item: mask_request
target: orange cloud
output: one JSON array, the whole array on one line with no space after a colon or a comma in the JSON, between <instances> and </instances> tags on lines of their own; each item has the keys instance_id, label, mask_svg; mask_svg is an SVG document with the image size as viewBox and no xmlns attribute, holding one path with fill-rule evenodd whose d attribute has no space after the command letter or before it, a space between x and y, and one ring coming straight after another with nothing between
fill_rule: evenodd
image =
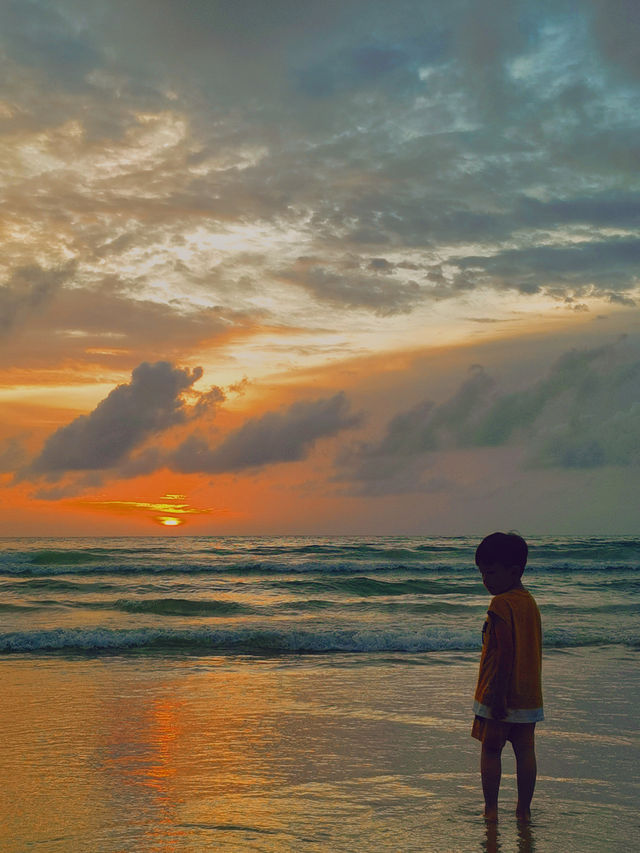
<instances>
[{"instance_id":1,"label":"orange cloud","mask_svg":"<svg viewBox=\"0 0 640 853\"><path fill-rule=\"evenodd\" d=\"M205 515L215 514L224 510L191 506L187 503L177 503L174 496L165 495L166 500L157 502L147 501L121 500L94 500L88 499L72 501L67 503L74 506L105 511L110 513L127 515L133 513L160 513L164 516Z\"/></svg>"}]
</instances>

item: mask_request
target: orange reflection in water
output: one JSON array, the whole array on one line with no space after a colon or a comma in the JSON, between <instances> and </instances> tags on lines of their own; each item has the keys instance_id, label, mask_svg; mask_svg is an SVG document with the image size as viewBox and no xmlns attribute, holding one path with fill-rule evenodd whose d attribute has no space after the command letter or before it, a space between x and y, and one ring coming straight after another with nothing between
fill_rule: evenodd
<instances>
[{"instance_id":1,"label":"orange reflection in water","mask_svg":"<svg viewBox=\"0 0 640 853\"><path fill-rule=\"evenodd\" d=\"M154 850L161 850L188 833L195 816L217 825L233 823L238 817L233 798L251 790L269 788L273 782L273 767L277 764L276 729L270 721L277 698L273 678L262 681L245 673L213 671L146 685L125 696L113 697L105 709L105 758L103 768L110 780L114 807L119 811L133 811L142 822L144 843Z\"/></svg>"},{"instance_id":2,"label":"orange reflection in water","mask_svg":"<svg viewBox=\"0 0 640 853\"><path fill-rule=\"evenodd\" d=\"M163 795L166 795L164 780L173 776L177 771L174 751L180 736L181 726L181 717L180 710L184 703L166 700L160 700L155 703L150 715L149 732L151 746L155 751L156 763L149 768L147 784Z\"/></svg>"}]
</instances>

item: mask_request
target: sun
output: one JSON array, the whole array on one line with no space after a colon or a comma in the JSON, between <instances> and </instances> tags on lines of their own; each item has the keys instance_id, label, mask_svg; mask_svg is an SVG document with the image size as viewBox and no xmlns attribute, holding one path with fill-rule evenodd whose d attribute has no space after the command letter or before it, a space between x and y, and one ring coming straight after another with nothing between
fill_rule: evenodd
<instances>
[{"instance_id":1,"label":"sun","mask_svg":"<svg viewBox=\"0 0 640 853\"><path fill-rule=\"evenodd\" d=\"M185 523L183 520L175 517L164 516L162 517L157 517L156 519L161 525L166 526L179 526Z\"/></svg>"}]
</instances>

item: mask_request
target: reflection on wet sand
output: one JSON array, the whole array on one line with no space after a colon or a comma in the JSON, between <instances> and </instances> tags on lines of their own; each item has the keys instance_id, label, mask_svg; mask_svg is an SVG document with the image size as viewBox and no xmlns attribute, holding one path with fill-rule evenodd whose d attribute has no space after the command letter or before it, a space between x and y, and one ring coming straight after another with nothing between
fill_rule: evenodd
<instances>
[{"instance_id":1,"label":"reflection on wet sand","mask_svg":"<svg viewBox=\"0 0 640 853\"><path fill-rule=\"evenodd\" d=\"M225 807L235 795L272 788L278 763L277 706L282 700L274 675L233 671L189 674L190 663L181 673L146 670L136 663L114 664L97 661L74 661L66 664L51 660L39 663L37 675L26 671L20 661L4 667L8 695L2 704L0 721L6 741L0 763L3 779L3 813L0 822L0 851L23 850L27 843L49 844L56 836L72 847L78 839L93 839L97 850L101 839L133 843L138 850L180 849L180 838L189 834L188 822L196 814L219 826L242 823L241 808ZM263 809L262 818L269 822L268 809Z\"/></svg>"},{"instance_id":2,"label":"reflection on wet sand","mask_svg":"<svg viewBox=\"0 0 640 853\"><path fill-rule=\"evenodd\" d=\"M249 684L246 674L227 672L222 675L201 675L180 684L180 699L172 695L172 684L153 684L122 700L116 697L105 710L110 723L105 734L105 752L102 770L111 780L111 793L118 810L131 811L132 802L136 804L137 818L144 827L143 838L149 849L159 849L158 844L176 842L193 827L194 811L202 821L202 805L206 803L206 822L222 828L233 823L237 816L225 810L224 801L231 793L270 785L269 757L272 728L268 723L269 709L275 706L266 684L256 691L256 678Z\"/></svg>"},{"instance_id":3,"label":"reflection on wet sand","mask_svg":"<svg viewBox=\"0 0 640 853\"><path fill-rule=\"evenodd\" d=\"M480 850L484 853L499 853L502 849L500 832L498 823L494 821L485 821L485 834L482 840ZM535 848L532 825L528 823L517 821L517 849L518 853L535 853Z\"/></svg>"},{"instance_id":4,"label":"reflection on wet sand","mask_svg":"<svg viewBox=\"0 0 640 853\"><path fill-rule=\"evenodd\" d=\"M518 853L535 853L535 849L532 825L529 823L519 822L517 839L518 843Z\"/></svg>"},{"instance_id":5,"label":"reflection on wet sand","mask_svg":"<svg viewBox=\"0 0 640 853\"><path fill-rule=\"evenodd\" d=\"M499 853L501 850L500 835L497 822L493 821L485 821L485 834L481 844L481 850L484 853Z\"/></svg>"}]
</instances>

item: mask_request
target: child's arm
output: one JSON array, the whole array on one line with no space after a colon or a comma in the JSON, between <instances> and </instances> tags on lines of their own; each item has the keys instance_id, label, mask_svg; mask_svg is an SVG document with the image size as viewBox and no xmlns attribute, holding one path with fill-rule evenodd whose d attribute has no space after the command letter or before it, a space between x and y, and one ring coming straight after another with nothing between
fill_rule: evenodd
<instances>
[{"instance_id":1,"label":"child's arm","mask_svg":"<svg viewBox=\"0 0 640 853\"><path fill-rule=\"evenodd\" d=\"M495 674L489 687L489 700L488 704L491 709L493 719L500 720L507 716L506 699L513 661L513 640L510 626L493 612L489 611L493 630L493 638L496 648L495 657L496 663Z\"/></svg>"}]
</instances>

